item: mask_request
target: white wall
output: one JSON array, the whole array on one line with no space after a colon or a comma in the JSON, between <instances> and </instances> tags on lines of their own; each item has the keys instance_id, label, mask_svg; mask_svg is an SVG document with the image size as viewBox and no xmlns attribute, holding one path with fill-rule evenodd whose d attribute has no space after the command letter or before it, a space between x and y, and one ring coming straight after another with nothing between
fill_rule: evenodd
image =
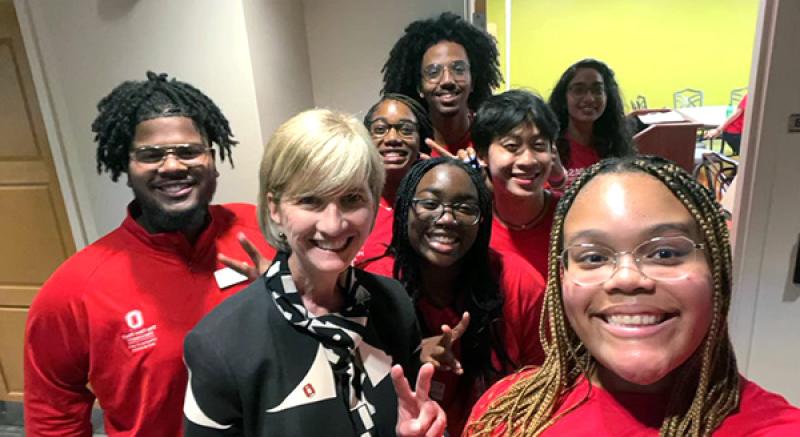
<instances>
[{"instance_id":1,"label":"white wall","mask_svg":"<svg viewBox=\"0 0 800 437\"><path fill-rule=\"evenodd\" d=\"M248 37L259 117L260 129L265 143L279 125L296 113L314 106L304 20L303 3L296 0L245 0L243 4ZM251 179L250 185L255 185L255 179Z\"/></svg>"},{"instance_id":2,"label":"white wall","mask_svg":"<svg viewBox=\"0 0 800 437\"><path fill-rule=\"evenodd\" d=\"M381 70L395 41L401 36L406 26L414 20L431 17L447 10L464 16L464 0L407 0L401 1L381 0L304 0L308 48L313 84L314 103L319 106L362 114L377 100L382 84Z\"/></svg>"},{"instance_id":3,"label":"white wall","mask_svg":"<svg viewBox=\"0 0 800 437\"><path fill-rule=\"evenodd\" d=\"M734 299L731 315L731 331L741 368L747 376L771 390L781 393L796 405L800 405L800 379L798 375L800 352L796 341L800 324L800 287L791 282L800 226L800 133L788 133L788 115L800 112L800 88L797 84L800 68L797 48L800 44L800 2L793 0L762 0L758 33L750 88L752 93L747 114L741 172L736 214L737 220L734 271L735 278Z\"/></svg>"},{"instance_id":4,"label":"white wall","mask_svg":"<svg viewBox=\"0 0 800 437\"><path fill-rule=\"evenodd\" d=\"M235 171L226 163L218 166L221 174L216 201L254 201L257 189L253 182L263 141L258 122L258 110L242 3L235 1L218 0L124 1L72 0L68 2L41 0L16 3L18 9L23 8L28 22L21 21L29 54L34 50L43 74L43 82L37 83L37 91L52 103L52 112L43 114L48 121L51 146L62 149L72 181L61 180L62 184L73 184L79 210L86 229L86 239L90 242L117 226L124 216L125 206L132 197L124 178L114 185L106 174L97 175L95 168L95 146L90 126L96 115L96 103L120 82L131 79L143 80L148 69L169 74L195 85L212 98L228 117L239 144L234 151Z\"/></svg>"}]
</instances>

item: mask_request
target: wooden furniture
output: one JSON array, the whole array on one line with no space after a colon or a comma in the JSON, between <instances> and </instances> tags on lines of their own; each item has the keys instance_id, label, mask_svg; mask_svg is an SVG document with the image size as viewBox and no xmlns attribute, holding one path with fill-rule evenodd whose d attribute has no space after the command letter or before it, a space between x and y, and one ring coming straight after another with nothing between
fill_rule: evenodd
<instances>
[{"instance_id":1,"label":"wooden furniture","mask_svg":"<svg viewBox=\"0 0 800 437\"><path fill-rule=\"evenodd\" d=\"M690 173L694 170L694 157L697 135L697 131L702 125L698 123L666 123L651 125L633 137L639 154L647 154L660 156L673 161Z\"/></svg>"}]
</instances>

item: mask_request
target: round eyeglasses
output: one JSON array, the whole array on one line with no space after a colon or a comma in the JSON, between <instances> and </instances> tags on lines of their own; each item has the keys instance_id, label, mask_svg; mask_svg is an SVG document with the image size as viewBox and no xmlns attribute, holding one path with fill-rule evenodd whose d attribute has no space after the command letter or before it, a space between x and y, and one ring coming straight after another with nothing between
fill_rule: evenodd
<instances>
[{"instance_id":1,"label":"round eyeglasses","mask_svg":"<svg viewBox=\"0 0 800 437\"><path fill-rule=\"evenodd\" d=\"M130 151L130 156L134 161L146 164L161 164L169 154L173 154L176 158L184 164L189 166L200 165L209 148L203 144L170 144L166 145L147 145L135 148Z\"/></svg>"},{"instance_id":2,"label":"round eyeglasses","mask_svg":"<svg viewBox=\"0 0 800 437\"><path fill-rule=\"evenodd\" d=\"M615 273L619 270L622 256L630 254L638 271L645 277L659 281L672 281L684 279L688 276L690 271L687 267L693 264L697 258L697 250L704 250L704 244L695 242L686 236L673 236L671 237L656 237L641 243L632 250L616 252L605 246L594 244L577 244L567 247L559 257L562 266L572 282L584 286L600 285L612 278Z\"/></svg>"},{"instance_id":3,"label":"round eyeglasses","mask_svg":"<svg viewBox=\"0 0 800 437\"><path fill-rule=\"evenodd\" d=\"M422 70L422 78L427 81L433 83L439 83L442 79L445 69L449 70L452 79L461 82L465 80L466 76L469 72L470 66L465 60L456 60L447 65L439 64L430 64L425 66Z\"/></svg>"},{"instance_id":4,"label":"round eyeglasses","mask_svg":"<svg viewBox=\"0 0 800 437\"><path fill-rule=\"evenodd\" d=\"M444 215L446 210L449 209L456 222L461 225L471 226L477 224L480 218L480 209L477 204L469 202L465 202L445 203L435 199L422 199L416 198L411 201L413 211L420 220L435 222L441 219Z\"/></svg>"},{"instance_id":5,"label":"round eyeglasses","mask_svg":"<svg viewBox=\"0 0 800 437\"><path fill-rule=\"evenodd\" d=\"M386 136L391 129L395 129L396 133L401 137L408 139L412 139L418 130L417 124L409 121L392 124L379 119L374 121L369 124L369 133L375 138L382 138Z\"/></svg>"}]
</instances>

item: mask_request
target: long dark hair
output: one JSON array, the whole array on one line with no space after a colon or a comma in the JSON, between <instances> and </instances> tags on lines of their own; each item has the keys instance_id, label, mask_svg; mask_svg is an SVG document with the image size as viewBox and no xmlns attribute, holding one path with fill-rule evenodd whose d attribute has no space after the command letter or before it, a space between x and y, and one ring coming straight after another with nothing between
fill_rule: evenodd
<instances>
[{"instance_id":1,"label":"long dark hair","mask_svg":"<svg viewBox=\"0 0 800 437\"><path fill-rule=\"evenodd\" d=\"M620 91L614 73L606 64L599 60L587 58L579 61L568 68L562 75L551 93L548 103L556 114L561 128L558 139L556 143L562 162L568 166L570 161L570 149L566 134L569 123L569 117L567 99L568 86L579 68L589 68L595 70L602 76L607 98L606 107L602 115L594 122L590 146L594 148L601 159L612 157L621 157L633 155L634 150L627 124L624 120L624 108Z\"/></svg>"},{"instance_id":2,"label":"long dark hair","mask_svg":"<svg viewBox=\"0 0 800 437\"><path fill-rule=\"evenodd\" d=\"M489 256L492 216L492 196L483 181L483 174L458 160L442 157L421 161L414 165L403 179L398 189L394 212L393 235L391 246L395 256L394 275L404 286L415 301L420 297L421 281L421 266L424 261L410 243L408 232L408 220L410 208L419 182L428 171L440 165L448 165L459 168L468 174L477 191L481 216L476 239L461 261L461 268L455 285L463 297L464 309L470 312L471 322L461 339L462 365L466 376L472 378L484 378L491 382L498 374L498 370L492 367L491 353L493 349L504 364L510 364L498 328L502 315L503 298L499 290L498 282L491 269Z\"/></svg>"},{"instance_id":3,"label":"long dark hair","mask_svg":"<svg viewBox=\"0 0 800 437\"><path fill-rule=\"evenodd\" d=\"M419 95L421 80L421 64L424 53L431 47L442 41L454 42L464 47L469 61L473 87L468 100L468 107L474 111L487 98L492 95L492 89L498 87L502 81L502 75L499 68L498 53L495 40L491 35L466 21L459 16L446 11L437 17L415 21L406 26L404 35L395 43L383 68L383 84L382 93L398 93L411 96L427 108L427 103Z\"/></svg>"}]
</instances>

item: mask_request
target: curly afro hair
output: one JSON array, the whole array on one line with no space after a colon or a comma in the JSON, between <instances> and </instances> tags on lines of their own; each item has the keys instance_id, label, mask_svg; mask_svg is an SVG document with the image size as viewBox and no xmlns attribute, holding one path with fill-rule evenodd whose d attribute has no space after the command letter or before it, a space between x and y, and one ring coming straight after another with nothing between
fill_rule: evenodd
<instances>
[{"instance_id":1,"label":"curly afro hair","mask_svg":"<svg viewBox=\"0 0 800 437\"><path fill-rule=\"evenodd\" d=\"M468 57L473 86L468 102L470 109L475 111L482 102L492 94L492 89L500 86L503 79L499 68L498 53L495 39L484 31L472 25L453 13L445 12L435 18L415 21L407 26L404 34L395 44L390 52L389 57L382 69L384 83L382 93L395 93L412 96L426 107L426 102L419 97L421 74L421 63L424 53L432 46L442 41L454 42L464 47Z\"/></svg>"},{"instance_id":2,"label":"curly afro hair","mask_svg":"<svg viewBox=\"0 0 800 437\"><path fill-rule=\"evenodd\" d=\"M211 99L190 84L167 78L167 74L158 74L148 71L146 81L127 81L114 88L110 94L102 99L97 106L99 113L91 127L98 145L97 154L97 173L105 171L109 172L113 181L117 181L121 173L127 172L129 161L129 151L133 141L136 126L143 121L160 117L183 116L191 118L195 125L207 142L217 144L220 150L220 157L224 161L227 155L232 164L231 147L238 143L233 138L228 121Z\"/></svg>"}]
</instances>

